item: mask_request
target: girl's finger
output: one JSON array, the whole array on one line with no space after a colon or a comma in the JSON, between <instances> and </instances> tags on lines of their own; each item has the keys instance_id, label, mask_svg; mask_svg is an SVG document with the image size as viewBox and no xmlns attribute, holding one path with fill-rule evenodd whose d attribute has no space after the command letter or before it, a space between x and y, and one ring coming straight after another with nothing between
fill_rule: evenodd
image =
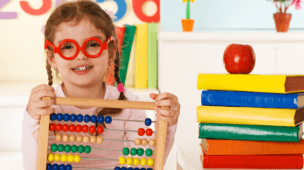
<instances>
[{"instance_id":1,"label":"girl's finger","mask_svg":"<svg viewBox=\"0 0 304 170\"><path fill-rule=\"evenodd\" d=\"M158 101L165 99L171 99L175 101L177 101L177 97L174 95L170 93L164 92L166 93L163 93L157 96L155 100Z\"/></svg>"},{"instance_id":2,"label":"girl's finger","mask_svg":"<svg viewBox=\"0 0 304 170\"><path fill-rule=\"evenodd\" d=\"M53 87L45 84L40 84L42 85L39 85L35 87L31 90L31 93L34 93L41 90L46 90L55 91Z\"/></svg>"},{"instance_id":3,"label":"girl's finger","mask_svg":"<svg viewBox=\"0 0 304 170\"><path fill-rule=\"evenodd\" d=\"M51 114L55 112L55 108L47 108L49 109L41 108L36 109L38 110L37 114L40 115L46 115Z\"/></svg>"},{"instance_id":4,"label":"girl's finger","mask_svg":"<svg viewBox=\"0 0 304 170\"><path fill-rule=\"evenodd\" d=\"M169 110L159 108L158 106L155 110L156 112L162 115L167 116L174 116L175 115L173 111L169 109Z\"/></svg>"},{"instance_id":5,"label":"girl's finger","mask_svg":"<svg viewBox=\"0 0 304 170\"><path fill-rule=\"evenodd\" d=\"M41 90L36 92L31 96L31 97L33 101L38 101L42 100L42 97L49 97L54 98L56 97L54 92L53 91L45 90Z\"/></svg>"},{"instance_id":6,"label":"girl's finger","mask_svg":"<svg viewBox=\"0 0 304 170\"><path fill-rule=\"evenodd\" d=\"M36 107L41 108L49 107L53 105L55 105L56 101L56 99L52 99L50 100L43 101L39 100L41 101L36 101L35 104Z\"/></svg>"},{"instance_id":7,"label":"girl's finger","mask_svg":"<svg viewBox=\"0 0 304 170\"><path fill-rule=\"evenodd\" d=\"M171 107L173 103L174 102L170 99L166 99L164 100L156 101L155 104L157 106L170 106Z\"/></svg>"}]
</instances>

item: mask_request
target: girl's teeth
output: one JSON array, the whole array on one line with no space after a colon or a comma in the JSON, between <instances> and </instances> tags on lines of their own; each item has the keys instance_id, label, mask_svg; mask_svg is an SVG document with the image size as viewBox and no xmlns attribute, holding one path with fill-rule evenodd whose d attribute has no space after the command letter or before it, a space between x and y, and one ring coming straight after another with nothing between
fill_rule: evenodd
<instances>
[{"instance_id":1,"label":"girl's teeth","mask_svg":"<svg viewBox=\"0 0 304 170\"><path fill-rule=\"evenodd\" d=\"M82 67L75 68L72 70L81 71L86 70L92 67L84 67L86 66Z\"/></svg>"}]
</instances>

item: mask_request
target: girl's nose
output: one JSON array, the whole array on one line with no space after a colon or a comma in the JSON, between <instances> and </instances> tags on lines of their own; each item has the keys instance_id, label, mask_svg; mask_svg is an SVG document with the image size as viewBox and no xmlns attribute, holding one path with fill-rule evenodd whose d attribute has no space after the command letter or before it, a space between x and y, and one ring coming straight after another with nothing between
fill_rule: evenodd
<instances>
[{"instance_id":1,"label":"girl's nose","mask_svg":"<svg viewBox=\"0 0 304 170\"><path fill-rule=\"evenodd\" d=\"M79 52L76 58L78 60L84 60L88 58L82 51L83 50L79 50Z\"/></svg>"}]
</instances>

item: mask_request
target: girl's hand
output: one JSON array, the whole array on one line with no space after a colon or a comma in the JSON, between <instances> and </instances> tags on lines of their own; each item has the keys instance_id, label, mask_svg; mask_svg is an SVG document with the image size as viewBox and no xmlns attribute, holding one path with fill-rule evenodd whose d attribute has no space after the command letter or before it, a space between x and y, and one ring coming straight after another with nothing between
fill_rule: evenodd
<instances>
[{"instance_id":1,"label":"girl's hand","mask_svg":"<svg viewBox=\"0 0 304 170\"><path fill-rule=\"evenodd\" d=\"M179 104L177 96L174 95L170 93L163 93L159 95L151 92L150 97L155 100L156 109L155 107L156 113L156 118L157 116L158 120L162 120L168 122L169 124L169 126L176 124L178 120L178 117L180 113L180 104ZM163 106L169 106L169 110L165 110L160 108Z\"/></svg>"},{"instance_id":2,"label":"girl's hand","mask_svg":"<svg viewBox=\"0 0 304 170\"><path fill-rule=\"evenodd\" d=\"M50 107L50 106L55 104L55 93L54 88L48 85L42 84L43 85L39 85L32 89L28 104L26 108L30 116L34 119L39 120L41 115L50 114L52 114L55 110L54 108L50 108L46 109L46 107ZM50 100L44 101L43 102L42 97L49 97L53 98Z\"/></svg>"}]
</instances>

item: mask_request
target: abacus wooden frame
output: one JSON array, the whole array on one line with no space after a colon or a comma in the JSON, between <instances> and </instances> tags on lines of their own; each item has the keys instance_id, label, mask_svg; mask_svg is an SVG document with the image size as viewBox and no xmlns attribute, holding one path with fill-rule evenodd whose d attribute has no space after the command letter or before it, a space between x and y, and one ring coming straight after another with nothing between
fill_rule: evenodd
<instances>
[{"instance_id":1,"label":"abacus wooden frame","mask_svg":"<svg viewBox=\"0 0 304 170\"><path fill-rule=\"evenodd\" d=\"M60 97L56 97L56 105L61 105L84 106L91 106L107 108L114 108L133 109L150 110L154 110L155 106L154 102L129 101L115 100L91 99L76 98ZM37 170L46 170L47 158L47 153L48 141L49 131L50 115L42 115L40 121L39 136L38 147L38 151ZM159 119L157 128L157 132L155 136L156 140L155 156L154 159L154 170L163 170L164 158L165 148L168 123ZM44 97L43 100L50 100L50 97ZM162 109L170 109L167 107L162 107Z\"/></svg>"}]
</instances>

